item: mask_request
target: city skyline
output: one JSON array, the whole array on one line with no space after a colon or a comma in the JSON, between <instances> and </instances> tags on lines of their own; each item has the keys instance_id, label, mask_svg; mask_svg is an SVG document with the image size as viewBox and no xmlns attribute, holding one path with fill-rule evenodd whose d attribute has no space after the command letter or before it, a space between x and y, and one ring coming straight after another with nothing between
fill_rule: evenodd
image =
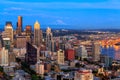
<instances>
[{"instance_id":1,"label":"city skyline","mask_svg":"<svg viewBox=\"0 0 120 80\"><path fill-rule=\"evenodd\" d=\"M69 0L64 1L62 0L43 0L45 1L33 0L18 0L20 1L12 0L1 0L0 7L0 65L0 80L114 80L120 80L120 27L119 29L120 24L119 9L120 1L116 0L73 0L75 1Z\"/></svg>"},{"instance_id":2,"label":"city skyline","mask_svg":"<svg viewBox=\"0 0 120 80\"><path fill-rule=\"evenodd\" d=\"M118 0L80 0L73 0L75 1L69 0L64 1L62 0L41 0L43 1L35 0L30 0L32 1L26 0L27 1L21 0L1 0L0 7L1 8L0 13L0 25L4 25L6 21L10 21L12 22L14 27L16 27L17 17L18 16L22 16L23 18L23 26L28 25L32 25L32 27L34 23L37 19L39 21L41 25L67 25L71 25L71 27L65 27L68 28L73 29L75 25L76 26L78 27L75 29L89 29L113 28L119 28L120 24L120 15L119 17L120 11L120 1ZM51 27L53 26L49 26Z\"/></svg>"}]
</instances>

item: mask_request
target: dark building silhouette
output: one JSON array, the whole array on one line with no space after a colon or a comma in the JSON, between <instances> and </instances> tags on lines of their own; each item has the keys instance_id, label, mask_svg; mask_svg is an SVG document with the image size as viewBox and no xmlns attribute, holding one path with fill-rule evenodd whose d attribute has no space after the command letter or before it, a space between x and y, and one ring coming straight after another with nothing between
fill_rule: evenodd
<instances>
[{"instance_id":1,"label":"dark building silhouette","mask_svg":"<svg viewBox=\"0 0 120 80\"><path fill-rule=\"evenodd\" d=\"M25 61L30 65L35 65L37 61L37 48L35 48L32 44L31 45L28 41L26 47L27 51L25 52L27 52L25 56Z\"/></svg>"},{"instance_id":2,"label":"dark building silhouette","mask_svg":"<svg viewBox=\"0 0 120 80\"><path fill-rule=\"evenodd\" d=\"M6 22L6 26L12 26L12 22L8 21Z\"/></svg>"},{"instance_id":3,"label":"dark building silhouette","mask_svg":"<svg viewBox=\"0 0 120 80\"><path fill-rule=\"evenodd\" d=\"M4 46L3 41L2 35L0 35L0 48L2 48Z\"/></svg>"}]
</instances>

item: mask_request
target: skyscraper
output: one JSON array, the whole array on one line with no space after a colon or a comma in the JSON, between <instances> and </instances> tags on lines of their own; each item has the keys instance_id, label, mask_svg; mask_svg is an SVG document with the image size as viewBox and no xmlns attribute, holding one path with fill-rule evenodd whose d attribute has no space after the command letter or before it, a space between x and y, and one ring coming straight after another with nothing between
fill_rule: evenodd
<instances>
[{"instance_id":1,"label":"skyscraper","mask_svg":"<svg viewBox=\"0 0 120 80\"><path fill-rule=\"evenodd\" d=\"M22 17L20 16L18 16L17 29L17 34L20 35L22 31Z\"/></svg>"},{"instance_id":2,"label":"skyscraper","mask_svg":"<svg viewBox=\"0 0 120 80\"><path fill-rule=\"evenodd\" d=\"M27 52L25 56L25 59L27 63L31 65L35 65L37 62L39 58L39 49L35 46L34 46L31 44L27 42L26 46L27 44L26 49L27 49L26 52Z\"/></svg>"},{"instance_id":3,"label":"skyscraper","mask_svg":"<svg viewBox=\"0 0 120 80\"><path fill-rule=\"evenodd\" d=\"M5 35L2 37L9 38L10 38L11 43L13 43L13 32L12 23L10 22L6 22L5 31Z\"/></svg>"},{"instance_id":4,"label":"skyscraper","mask_svg":"<svg viewBox=\"0 0 120 80\"><path fill-rule=\"evenodd\" d=\"M65 56L64 55L64 51L60 49L61 50L57 51L57 60L58 64L64 64L64 60Z\"/></svg>"},{"instance_id":5,"label":"skyscraper","mask_svg":"<svg viewBox=\"0 0 120 80\"><path fill-rule=\"evenodd\" d=\"M28 36L16 36L16 48L25 48L26 47L27 37Z\"/></svg>"},{"instance_id":6,"label":"skyscraper","mask_svg":"<svg viewBox=\"0 0 120 80\"><path fill-rule=\"evenodd\" d=\"M55 40L51 40L50 46L51 44L51 50L52 52L56 52L57 51L56 47L56 43Z\"/></svg>"},{"instance_id":7,"label":"skyscraper","mask_svg":"<svg viewBox=\"0 0 120 80\"><path fill-rule=\"evenodd\" d=\"M40 25L38 21L36 21L34 25L34 43L36 46L40 46L40 44L42 41L42 31L40 29Z\"/></svg>"},{"instance_id":8,"label":"skyscraper","mask_svg":"<svg viewBox=\"0 0 120 80\"><path fill-rule=\"evenodd\" d=\"M46 31L46 44L47 50L51 51L51 44L50 43L52 42L53 38L52 31L51 33L51 28L48 27Z\"/></svg>"},{"instance_id":9,"label":"skyscraper","mask_svg":"<svg viewBox=\"0 0 120 80\"><path fill-rule=\"evenodd\" d=\"M80 58L82 60L88 57L88 54L86 49L85 46L81 45L76 49L76 57L77 55L79 59Z\"/></svg>"},{"instance_id":10,"label":"skyscraper","mask_svg":"<svg viewBox=\"0 0 120 80\"><path fill-rule=\"evenodd\" d=\"M8 51L8 50L4 48L6 47L3 47L0 51L1 60L0 58L1 64L0 65L3 66L8 66L9 63L8 58L8 54L9 56Z\"/></svg>"},{"instance_id":11,"label":"skyscraper","mask_svg":"<svg viewBox=\"0 0 120 80\"><path fill-rule=\"evenodd\" d=\"M100 44L97 42L93 42L92 45L93 58L94 61L99 61L100 59Z\"/></svg>"}]
</instances>

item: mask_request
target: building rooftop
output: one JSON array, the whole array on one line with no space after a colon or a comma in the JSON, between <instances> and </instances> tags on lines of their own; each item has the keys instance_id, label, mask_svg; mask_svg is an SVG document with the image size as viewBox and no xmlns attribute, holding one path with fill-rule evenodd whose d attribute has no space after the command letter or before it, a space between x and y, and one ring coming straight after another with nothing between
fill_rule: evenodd
<instances>
[{"instance_id":1,"label":"building rooftop","mask_svg":"<svg viewBox=\"0 0 120 80\"><path fill-rule=\"evenodd\" d=\"M10 38L3 38L3 40L10 40Z\"/></svg>"}]
</instances>

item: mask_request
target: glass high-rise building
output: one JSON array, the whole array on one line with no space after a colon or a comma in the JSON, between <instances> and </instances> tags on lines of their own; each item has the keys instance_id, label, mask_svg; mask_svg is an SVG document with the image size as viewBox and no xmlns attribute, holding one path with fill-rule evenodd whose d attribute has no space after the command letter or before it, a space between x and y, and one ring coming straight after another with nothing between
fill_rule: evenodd
<instances>
[{"instance_id":1,"label":"glass high-rise building","mask_svg":"<svg viewBox=\"0 0 120 80\"><path fill-rule=\"evenodd\" d=\"M42 41L42 31L40 29L40 25L38 21L36 21L34 25L34 43L36 46L40 46L40 44Z\"/></svg>"},{"instance_id":2,"label":"glass high-rise building","mask_svg":"<svg viewBox=\"0 0 120 80\"><path fill-rule=\"evenodd\" d=\"M37 62L37 48L36 48L31 44L27 42L27 45L26 43L27 46L26 47L27 51L26 49L27 52L25 56L25 59L27 63L31 65L35 65Z\"/></svg>"},{"instance_id":3,"label":"glass high-rise building","mask_svg":"<svg viewBox=\"0 0 120 80\"><path fill-rule=\"evenodd\" d=\"M22 16L18 16L17 29L17 34L21 34L22 30Z\"/></svg>"},{"instance_id":4,"label":"glass high-rise building","mask_svg":"<svg viewBox=\"0 0 120 80\"><path fill-rule=\"evenodd\" d=\"M48 27L46 31L46 44L47 50L51 51L52 44L49 43L51 43L53 39L53 35L51 31L51 28Z\"/></svg>"}]
</instances>

